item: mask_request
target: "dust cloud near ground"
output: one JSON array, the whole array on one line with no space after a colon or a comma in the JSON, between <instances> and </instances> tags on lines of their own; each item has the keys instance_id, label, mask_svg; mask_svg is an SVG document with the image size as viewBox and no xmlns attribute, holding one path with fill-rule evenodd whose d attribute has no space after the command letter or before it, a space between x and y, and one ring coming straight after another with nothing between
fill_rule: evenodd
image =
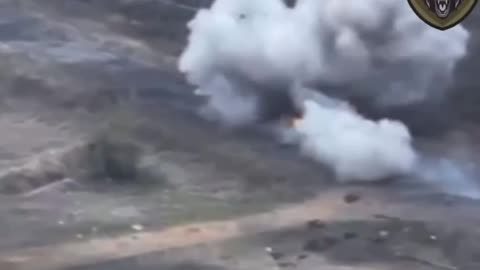
<instances>
[{"instance_id":1,"label":"dust cloud near ground","mask_svg":"<svg viewBox=\"0 0 480 270\"><path fill-rule=\"evenodd\" d=\"M294 118L294 124L279 128L283 135L290 133L290 142L298 145L301 153L330 168L338 181L381 181L389 178L403 176L433 183L432 178L445 188L444 182L465 182L474 197L479 193L473 178L476 173L459 165L455 158L429 155L416 151L413 145L412 123L401 115L394 116L382 111L400 107L413 111L416 104L430 105L446 99L453 81L453 73L460 60L467 55L467 46L471 36L468 30L462 25L445 32L438 31L419 20L406 2L386 1L374 6L368 2L353 5L349 3L302 1L291 7L280 1L225 1L217 0L210 7L200 10L188 24L189 31L188 42L178 61L178 68L196 88L195 92L208 99L203 111L207 116L225 125L243 126L264 120L264 108L279 106L277 119ZM371 119L365 111L365 104L381 119ZM434 131L435 127L425 124L420 128ZM276 102L289 96L292 102ZM368 103L356 104L355 98L362 99ZM284 104L296 108L296 114L287 106L283 112ZM443 48L441 54L433 48Z\"/></svg>"},{"instance_id":2,"label":"dust cloud near ground","mask_svg":"<svg viewBox=\"0 0 480 270\"><path fill-rule=\"evenodd\" d=\"M1 114L0 159L0 269L62 269L149 269L328 269L343 270L442 269L475 270L480 268L478 258L478 181L477 176L478 102L477 57L480 53L478 40L479 10L474 11L463 25L469 33L466 55L456 63L450 88L441 90L443 98L430 102L418 101L379 107L353 91L340 92L329 82L336 99L347 100L367 123L386 117L404 123L409 132L397 130L420 157L415 163L424 169L378 182L370 181L339 183L330 163L303 155L285 127L302 127L302 122L288 117L303 117L303 124L310 122L288 91L271 92L279 85L261 85L266 91L257 99L260 119L241 127L220 124L214 119L205 116L204 105L208 103L207 89L197 91L177 69L178 62L188 43L188 21L194 18L199 7L207 7L212 1L122 0L101 1L51 0L5 0L0 3ZM302 88L298 95L326 101ZM429 55L444 55L432 46ZM347 120L355 114L345 105ZM443 37L440 32L432 32L432 36ZM337 100L325 102L338 105Z\"/></svg>"}]
</instances>

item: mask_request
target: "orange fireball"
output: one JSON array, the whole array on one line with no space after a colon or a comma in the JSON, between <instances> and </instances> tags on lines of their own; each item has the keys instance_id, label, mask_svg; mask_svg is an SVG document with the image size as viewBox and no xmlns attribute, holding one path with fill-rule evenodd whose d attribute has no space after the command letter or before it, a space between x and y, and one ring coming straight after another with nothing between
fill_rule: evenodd
<instances>
[{"instance_id":1,"label":"orange fireball","mask_svg":"<svg viewBox=\"0 0 480 270\"><path fill-rule=\"evenodd\" d=\"M303 120L304 115L303 112L297 112L292 116L288 118L288 125L290 128L294 128L298 125L301 120Z\"/></svg>"}]
</instances>

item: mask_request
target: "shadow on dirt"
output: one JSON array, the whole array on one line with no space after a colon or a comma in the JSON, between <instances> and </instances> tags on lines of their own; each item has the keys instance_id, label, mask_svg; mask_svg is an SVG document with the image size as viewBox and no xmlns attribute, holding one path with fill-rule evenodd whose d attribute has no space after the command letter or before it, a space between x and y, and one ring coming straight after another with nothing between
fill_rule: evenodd
<instances>
[{"instance_id":1,"label":"shadow on dirt","mask_svg":"<svg viewBox=\"0 0 480 270\"><path fill-rule=\"evenodd\" d=\"M195 263L190 263L188 262L176 264L153 264L151 265L142 263L142 257L133 257L120 260L113 262L109 262L88 266L77 267L66 269L67 270L134 270L132 269L139 270L198 270L226 270L227 268L219 267L221 266L206 265Z\"/></svg>"}]
</instances>

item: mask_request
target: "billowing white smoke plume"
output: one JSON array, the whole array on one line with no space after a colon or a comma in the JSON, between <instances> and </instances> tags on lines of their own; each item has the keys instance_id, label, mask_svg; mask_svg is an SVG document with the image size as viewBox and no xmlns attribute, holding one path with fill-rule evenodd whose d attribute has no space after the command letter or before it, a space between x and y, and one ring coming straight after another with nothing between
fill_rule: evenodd
<instances>
[{"instance_id":1,"label":"billowing white smoke plume","mask_svg":"<svg viewBox=\"0 0 480 270\"><path fill-rule=\"evenodd\" d=\"M331 93L334 88L340 97L345 92L368 98L375 103L385 106L411 103L442 95L448 85L455 63L466 54L468 33L461 25L447 31L439 31L428 26L415 15L405 0L299 0L295 8L289 8L280 0L218 0L208 9L201 10L189 24L191 32L188 45L179 60L179 69L186 74L189 82L197 86L200 92L210 97L208 109L210 114L230 124L255 121L258 110L258 98L263 91L290 91L304 110L304 117L295 126L296 137L303 152L315 159L330 166L341 180L377 180L394 175L409 173L416 159L408 129L402 123L389 120L372 121L364 118L343 103L327 98L299 98L299 92L308 92L310 88Z\"/></svg>"},{"instance_id":2,"label":"billowing white smoke plume","mask_svg":"<svg viewBox=\"0 0 480 270\"><path fill-rule=\"evenodd\" d=\"M384 120L377 122L370 121L350 110L337 107L330 108L311 101L305 101L305 107L306 113L304 119L297 124L297 130L302 135L301 144L303 152L328 165L334 169L339 180L373 180L382 179L389 176L393 173L404 173L409 172L415 160L415 154L410 145L410 136L405 126L399 122Z\"/></svg>"}]
</instances>

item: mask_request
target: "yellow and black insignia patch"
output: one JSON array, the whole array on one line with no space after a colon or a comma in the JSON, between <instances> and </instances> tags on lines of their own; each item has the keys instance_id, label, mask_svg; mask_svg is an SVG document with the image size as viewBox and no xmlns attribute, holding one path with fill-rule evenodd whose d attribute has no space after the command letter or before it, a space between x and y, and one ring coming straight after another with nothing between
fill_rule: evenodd
<instances>
[{"instance_id":1,"label":"yellow and black insignia patch","mask_svg":"<svg viewBox=\"0 0 480 270\"><path fill-rule=\"evenodd\" d=\"M407 0L413 10L419 18L429 25L440 30L447 30L461 23L470 13L474 8L476 6L477 0Z\"/></svg>"}]
</instances>

